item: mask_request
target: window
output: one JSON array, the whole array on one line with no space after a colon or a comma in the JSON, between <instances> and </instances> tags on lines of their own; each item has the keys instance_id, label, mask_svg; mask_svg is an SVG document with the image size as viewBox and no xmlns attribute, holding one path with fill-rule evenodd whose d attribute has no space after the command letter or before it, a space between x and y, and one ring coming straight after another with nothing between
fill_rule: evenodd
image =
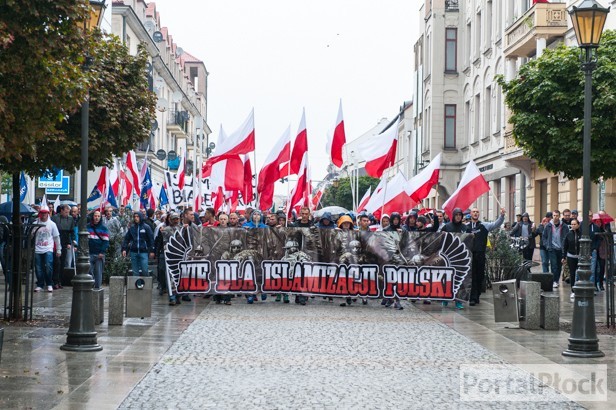
<instances>
[{"instance_id":1,"label":"window","mask_svg":"<svg viewBox=\"0 0 616 410\"><path fill-rule=\"evenodd\" d=\"M444 134L444 148L456 148L456 105L452 104L446 104L444 112L445 129Z\"/></svg>"},{"instance_id":2,"label":"window","mask_svg":"<svg viewBox=\"0 0 616 410\"><path fill-rule=\"evenodd\" d=\"M472 55L473 54L471 38L472 38L471 33L472 35L472 26L470 22L469 22L466 27L466 53L468 57L469 61L468 62L467 67L471 65L473 60Z\"/></svg>"},{"instance_id":3,"label":"window","mask_svg":"<svg viewBox=\"0 0 616 410\"><path fill-rule=\"evenodd\" d=\"M474 110L474 128L472 137L472 141L474 142L478 141L481 134L481 95L477 93L475 97Z\"/></svg>"},{"instance_id":4,"label":"window","mask_svg":"<svg viewBox=\"0 0 616 410\"><path fill-rule=\"evenodd\" d=\"M457 28L446 28L445 63L445 72L457 72Z\"/></svg>"},{"instance_id":5,"label":"window","mask_svg":"<svg viewBox=\"0 0 616 410\"><path fill-rule=\"evenodd\" d=\"M491 116L492 100L492 90L491 86L487 86L485 91L484 106L484 137L491 137L492 114Z\"/></svg>"},{"instance_id":6,"label":"window","mask_svg":"<svg viewBox=\"0 0 616 410\"><path fill-rule=\"evenodd\" d=\"M475 40L474 59L479 58L481 50L482 38L482 16L480 11L476 16L475 33Z\"/></svg>"}]
</instances>

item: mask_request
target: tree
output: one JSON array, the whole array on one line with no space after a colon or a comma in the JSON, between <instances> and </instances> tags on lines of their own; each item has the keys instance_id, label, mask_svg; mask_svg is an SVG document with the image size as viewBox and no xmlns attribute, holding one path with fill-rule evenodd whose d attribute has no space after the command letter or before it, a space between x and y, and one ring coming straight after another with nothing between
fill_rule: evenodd
<instances>
[{"instance_id":1,"label":"tree","mask_svg":"<svg viewBox=\"0 0 616 410\"><path fill-rule=\"evenodd\" d=\"M340 206L349 210L353 210L353 199L350 182L350 178L343 178L338 181L337 187L330 185L325 191L321 203L323 207L330 206ZM359 201L371 185L373 191L379 183L379 179L374 178L367 176L362 176L358 178L358 189Z\"/></svg>"},{"instance_id":2,"label":"tree","mask_svg":"<svg viewBox=\"0 0 616 410\"><path fill-rule=\"evenodd\" d=\"M569 180L582 177L584 76L580 68L579 48L562 46L552 50L546 50L542 56L522 66L517 78L508 82L499 76L499 82L506 94L505 100L512 113L509 121L513 126L513 135L516 142L527 156L537 161L540 166L554 173L562 172ZM613 154L616 147L616 67L616 32L608 30L604 32L601 44L597 51L597 67L593 74L592 140L591 161L591 178L596 181L600 177L609 178L616 177L616 158Z\"/></svg>"}]
</instances>

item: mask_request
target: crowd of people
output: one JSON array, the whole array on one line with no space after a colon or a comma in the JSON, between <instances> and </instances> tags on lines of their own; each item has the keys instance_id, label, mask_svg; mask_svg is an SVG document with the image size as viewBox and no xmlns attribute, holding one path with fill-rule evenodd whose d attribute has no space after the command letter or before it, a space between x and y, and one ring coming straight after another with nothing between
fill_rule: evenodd
<instances>
[{"instance_id":1,"label":"crowd of people","mask_svg":"<svg viewBox=\"0 0 616 410\"><path fill-rule=\"evenodd\" d=\"M132 211L123 207L116 209L109 207L102 212L97 210L89 215L87 224L90 256L90 273L94 279L94 288L101 288L109 244L113 239L121 242L121 257L129 257L133 275L149 275L148 265L150 260L157 259L158 268L157 277L161 296L167 290L164 260L164 249L170 237L184 226L199 225L206 227L237 228L317 227L323 229L370 231L388 231L473 233L474 237L472 249L472 282L469 306L479 304L485 276L485 264L489 232L503 226L506 210L501 209L500 216L493 222L481 221L479 210L475 208L464 211L458 208L453 210L451 218L442 210L429 211L414 209L404 214L396 212L384 214L378 221L373 215L361 212L357 215L351 212L339 215L323 212L317 217L305 206L288 221L285 211L264 213L247 207L245 212L216 213L212 207L200 213L188 209L181 211L148 210L144 213ZM562 214L557 209L547 213L539 225L534 224L527 213L517 215L514 224L505 223L504 227L511 236L523 244L519 248L525 260L531 261L538 241L543 272L552 272L554 288L563 280L562 267L565 263L571 273L570 284L574 286L579 257L581 231L577 211L565 209ZM36 292L62 289L62 270L75 266L75 249L78 245L78 224L79 208L66 205L57 206L54 216L47 206L43 204L38 211L37 223L42 226L35 231L34 250L35 254ZM592 246L592 278L599 292L604 289L606 259L613 243L611 235L600 235L612 232L603 212L589 215ZM168 297L171 305L191 300L189 295L172 295ZM230 304L230 297L216 296L215 302ZM398 302L383 300L383 305L401 308ZM461 309L465 306L458 300L455 307ZM288 300L277 295L276 300ZM246 299L252 304L255 297ZM298 303L307 301L297 297Z\"/></svg>"},{"instance_id":2,"label":"crowd of people","mask_svg":"<svg viewBox=\"0 0 616 410\"><path fill-rule=\"evenodd\" d=\"M577 210L564 209L562 213L558 210L547 212L539 225L537 225L531 221L528 213L517 215L517 221L511 229L511 237L524 239L522 253L525 260L532 260L537 240L539 244L542 272L553 274L553 287L558 288L561 282L568 282L573 287L578 277L577 273L580 254L581 224L584 223L578 214ZM597 292L605 290L606 261L613 255L614 242L610 223L613 219L603 210L596 213L590 212L587 221L589 225L589 235L591 242L591 274L590 281L595 284ZM563 264L567 265L569 277L563 276ZM569 298L573 301L574 295L573 289Z\"/></svg>"}]
</instances>

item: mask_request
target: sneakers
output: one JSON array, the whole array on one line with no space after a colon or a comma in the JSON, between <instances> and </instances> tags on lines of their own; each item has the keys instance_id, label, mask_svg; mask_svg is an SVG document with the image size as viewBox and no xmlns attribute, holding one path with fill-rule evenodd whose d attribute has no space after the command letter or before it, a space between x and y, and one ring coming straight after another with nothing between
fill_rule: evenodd
<instances>
[{"instance_id":1,"label":"sneakers","mask_svg":"<svg viewBox=\"0 0 616 410\"><path fill-rule=\"evenodd\" d=\"M573 302L575 298L575 294L573 291L570 295L570 301Z\"/></svg>"},{"instance_id":2,"label":"sneakers","mask_svg":"<svg viewBox=\"0 0 616 410\"><path fill-rule=\"evenodd\" d=\"M463 306L462 302L456 301L455 304L456 309L460 309L458 310L464 309L464 304Z\"/></svg>"},{"instance_id":3,"label":"sneakers","mask_svg":"<svg viewBox=\"0 0 616 410\"><path fill-rule=\"evenodd\" d=\"M261 294L261 300L264 301L267 299L267 294L263 294L265 293Z\"/></svg>"},{"instance_id":4,"label":"sneakers","mask_svg":"<svg viewBox=\"0 0 616 410\"><path fill-rule=\"evenodd\" d=\"M447 307L448 305L448 301L442 301L442 305L443 307Z\"/></svg>"},{"instance_id":5,"label":"sneakers","mask_svg":"<svg viewBox=\"0 0 616 410\"><path fill-rule=\"evenodd\" d=\"M553 288L558 288L559 286L558 282L553 282Z\"/></svg>"},{"instance_id":6,"label":"sneakers","mask_svg":"<svg viewBox=\"0 0 616 410\"><path fill-rule=\"evenodd\" d=\"M286 294L284 294L283 297L283 303L289 304L287 303L291 302L289 300L289 296Z\"/></svg>"},{"instance_id":7,"label":"sneakers","mask_svg":"<svg viewBox=\"0 0 616 410\"><path fill-rule=\"evenodd\" d=\"M53 287L51 286L47 286L47 292L51 292L49 293L53 292Z\"/></svg>"},{"instance_id":8,"label":"sneakers","mask_svg":"<svg viewBox=\"0 0 616 410\"><path fill-rule=\"evenodd\" d=\"M183 295L181 298L182 301L190 302L191 300L190 296L188 295Z\"/></svg>"},{"instance_id":9,"label":"sneakers","mask_svg":"<svg viewBox=\"0 0 616 410\"><path fill-rule=\"evenodd\" d=\"M34 292L40 292L44 289L42 288L37 286L34 290Z\"/></svg>"},{"instance_id":10,"label":"sneakers","mask_svg":"<svg viewBox=\"0 0 616 410\"><path fill-rule=\"evenodd\" d=\"M401 302L397 301L394 304L394 308L397 310L402 310L404 309L400 303Z\"/></svg>"},{"instance_id":11,"label":"sneakers","mask_svg":"<svg viewBox=\"0 0 616 410\"><path fill-rule=\"evenodd\" d=\"M255 299L254 295L251 295L247 297L247 303L249 304L253 304L254 302L254 297Z\"/></svg>"},{"instance_id":12,"label":"sneakers","mask_svg":"<svg viewBox=\"0 0 616 410\"><path fill-rule=\"evenodd\" d=\"M428 300L424 300L423 303L425 305L430 305L431 303L432 302Z\"/></svg>"},{"instance_id":13,"label":"sneakers","mask_svg":"<svg viewBox=\"0 0 616 410\"><path fill-rule=\"evenodd\" d=\"M363 305L367 305L368 304L368 300L366 298L362 298L362 303Z\"/></svg>"},{"instance_id":14,"label":"sneakers","mask_svg":"<svg viewBox=\"0 0 616 410\"><path fill-rule=\"evenodd\" d=\"M282 298L282 295L281 294L277 294L275 300L275 302L281 302Z\"/></svg>"}]
</instances>

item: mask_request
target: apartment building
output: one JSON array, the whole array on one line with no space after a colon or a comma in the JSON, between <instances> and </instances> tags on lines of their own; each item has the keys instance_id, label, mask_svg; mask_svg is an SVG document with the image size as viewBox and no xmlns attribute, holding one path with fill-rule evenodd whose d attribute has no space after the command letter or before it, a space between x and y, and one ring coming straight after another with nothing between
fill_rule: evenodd
<instances>
[{"instance_id":1,"label":"apartment building","mask_svg":"<svg viewBox=\"0 0 616 410\"><path fill-rule=\"evenodd\" d=\"M533 159L526 157L514 141L502 90L495 79L498 74L509 80L515 78L521 66L530 60L539 57L546 48L555 47L564 41L575 46L575 38L567 11L574 1L561 1L539 2L531 0L433 0L424 2L420 8L420 36L414 44L415 61L413 75L413 122L416 152L407 162L424 166L441 151L443 170L439 186L424 205L438 208L455 189L468 162L474 160L490 185L492 191L478 199L476 204L485 219L497 218L499 206L505 207L510 217L522 211L529 211L533 220L540 220L548 209L581 209L581 180L570 181L559 175L554 175L539 167ZM616 187L611 180L593 186L591 209L612 208L616 203L615 195ZM612 16L605 27L616 27L616 16Z\"/></svg>"}]
</instances>

